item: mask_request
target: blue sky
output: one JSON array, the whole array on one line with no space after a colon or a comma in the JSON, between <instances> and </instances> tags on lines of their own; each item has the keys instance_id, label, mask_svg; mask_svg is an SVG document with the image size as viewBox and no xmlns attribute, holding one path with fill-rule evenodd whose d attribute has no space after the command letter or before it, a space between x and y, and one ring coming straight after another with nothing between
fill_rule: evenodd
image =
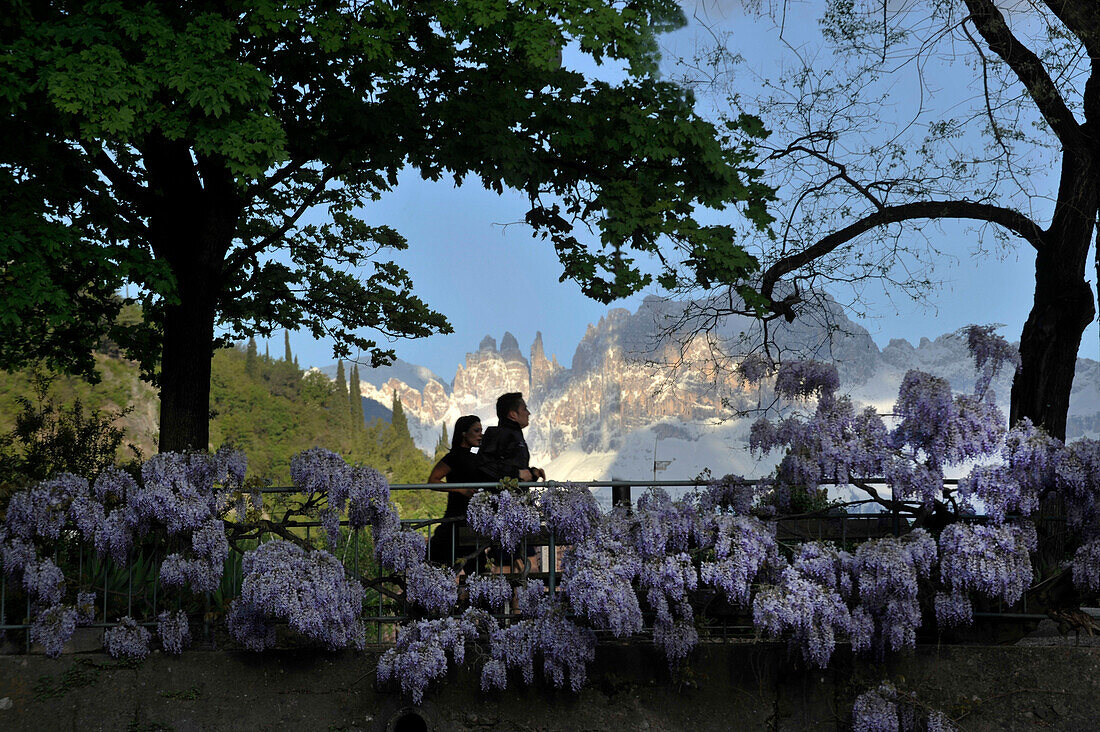
<instances>
[{"instance_id":1,"label":"blue sky","mask_svg":"<svg viewBox=\"0 0 1100 732\"><path fill-rule=\"evenodd\" d=\"M419 295L449 318L455 333L392 343L399 358L430 368L449 382L467 352L475 350L482 337L488 334L499 340L506 330L514 334L525 352L540 330L547 350L569 367L573 351L589 323L597 321L609 308L584 297L575 283L557 281L563 270L549 243L535 239L521 220L526 210L524 197L516 193L494 194L472 182L457 188L449 181L429 182L406 173L395 190L362 211L370 224L389 224L408 238L411 247L396 259L409 270ZM902 296L871 287L863 295L870 317L859 321L882 347L892 338L904 338L915 343L922 337L932 338L971 323L1002 323L1004 336L1017 341L1031 304L1034 254L1023 244L998 256L970 254L962 228L949 225L935 234L951 255L937 260L933 277L942 282L930 299L933 307L922 306ZM333 362L330 343L313 341L306 333L291 334L291 345L302 366L323 366ZM1095 322L1086 332L1080 355L1100 359L1100 333ZM699 29L690 27L664 40L673 49L689 49ZM635 309L645 293L612 305ZM745 22L743 18L728 14L715 22L733 24ZM271 340L272 354L282 354L282 335ZM615 76L614 70L604 70L602 76Z\"/></svg>"}]
</instances>

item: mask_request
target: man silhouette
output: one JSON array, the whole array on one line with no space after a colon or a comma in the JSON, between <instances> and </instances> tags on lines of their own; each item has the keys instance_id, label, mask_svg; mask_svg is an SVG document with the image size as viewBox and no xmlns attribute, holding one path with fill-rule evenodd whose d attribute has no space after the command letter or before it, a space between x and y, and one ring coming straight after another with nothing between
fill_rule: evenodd
<instances>
[{"instance_id":1,"label":"man silhouette","mask_svg":"<svg viewBox=\"0 0 1100 732\"><path fill-rule=\"evenodd\" d=\"M481 446L478 453L481 470L493 479L512 478L527 482L546 478L545 470L530 466L530 452L522 431L528 426L531 413L521 392L510 392L499 396L496 405L498 425L485 430Z\"/></svg>"}]
</instances>

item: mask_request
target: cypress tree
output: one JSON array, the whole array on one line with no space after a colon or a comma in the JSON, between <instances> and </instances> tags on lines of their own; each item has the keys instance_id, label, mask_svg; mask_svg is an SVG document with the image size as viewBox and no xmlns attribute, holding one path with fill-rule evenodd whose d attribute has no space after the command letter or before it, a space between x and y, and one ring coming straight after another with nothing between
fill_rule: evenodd
<instances>
[{"instance_id":1,"label":"cypress tree","mask_svg":"<svg viewBox=\"0 0 1100 732\"><path fill-rule=\"evenodd\" d=\"M257 346L254 337L250 336L246 349L245 356L245 372L250 376L254 376L256 372L257 352Z\"/></svg>"},{"instance_id":2,"label":"cypress tree","mask_svg":"<svg viewBox=\"0 0 1100 732\"><path fill-rule=\"evenodd\" d=\"M450 441L447 428L445 421L442 425L441 435L435 449L434 459L437 461L450 450Z\"/></svg>"},{"instance_id":3,"label":"cypress tree","mask_svg":"<svg viewBox=\"0 0 1100 732\"><path fill-rule=\"evenodd\" d=\"M290 344L289 335L289 330L284 330L284 340L285 352L284 359L288 364L293 362L293 358Z\"/></svg>"},{"instance_id":4,"label":"cypress tree","mask_svg":"<svg viewBox=\"0 0 1100 732\"><path fill-rule=\"evenodd\" d=\"M270 363L269 342L265 338L265 350L264 359L266 363Z\"/></svg>"},{"instance_id":5,"label":"cypress tree","mask_svg":"<svg viewBox=\"0 0 1100 732\"><path fill-rule=\"evenodd\" d=\"M348 396L348 391L344 366L342 360L338 360L338 364L336 378L335 380L338 393L340 395L346 400Z\"/></svg>"},{"instance_id":6,"label":"cypress tree","mask_svg":"<svg viewBox=\"0 0 1100 732\"><path fill-rule=\"evenodd\" d=\"M394 434L398 441L403 441L406 439L410 442L412 442L411 434L408 427L408 421L403 409L403 406L394 389L393 396L392 413L391 424L393 428Z\"/></svg>"},{"instance_id":7,"label":"cypress tree","mask_svg":"<svg viewBox=\"0 0 1100 732\"><path fill-rule=\"evenodd\" d=\"M358 366L353 363L351 374L350 398L351 402L351 410L353 425L358 429L363 427L365 423Z\"/></svg>"}]
</instances>

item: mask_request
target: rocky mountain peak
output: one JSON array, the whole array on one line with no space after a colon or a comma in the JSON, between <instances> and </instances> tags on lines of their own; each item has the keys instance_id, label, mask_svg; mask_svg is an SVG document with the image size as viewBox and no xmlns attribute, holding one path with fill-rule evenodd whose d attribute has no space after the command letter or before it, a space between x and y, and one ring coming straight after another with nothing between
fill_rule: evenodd
<instances>
[{"instance_id":1,"label":"rocky mountain peak","mask_svg":"<svg viewBox=\"0 0 1100 732\"><path fill-rule=\"evenodd\" d=\"M501 356L507 361L517 360L526 363L527 361L520 350L518 342L515 336L509 332L505 332L501 340L500 351Z\"/></svg>"}]
</instances>

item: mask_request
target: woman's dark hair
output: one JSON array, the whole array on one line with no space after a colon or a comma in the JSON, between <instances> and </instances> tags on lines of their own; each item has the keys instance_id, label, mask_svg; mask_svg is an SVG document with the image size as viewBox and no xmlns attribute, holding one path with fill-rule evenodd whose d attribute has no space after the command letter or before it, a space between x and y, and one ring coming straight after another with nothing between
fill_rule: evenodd
<instances>
[{"instance_id":1,"label":"woman's dark hair","mask_svg":"<svg viewBox=\"0 0 1100 732\"><path fill-rule=\"evenodd\" d=\"M475 415L467 415L458 418L454 425L451 444L451 450L456 451L460 449L462 442L464 433L470 429L475 423L480 422L480 418Z\"/></svg>"}]
</instances>

